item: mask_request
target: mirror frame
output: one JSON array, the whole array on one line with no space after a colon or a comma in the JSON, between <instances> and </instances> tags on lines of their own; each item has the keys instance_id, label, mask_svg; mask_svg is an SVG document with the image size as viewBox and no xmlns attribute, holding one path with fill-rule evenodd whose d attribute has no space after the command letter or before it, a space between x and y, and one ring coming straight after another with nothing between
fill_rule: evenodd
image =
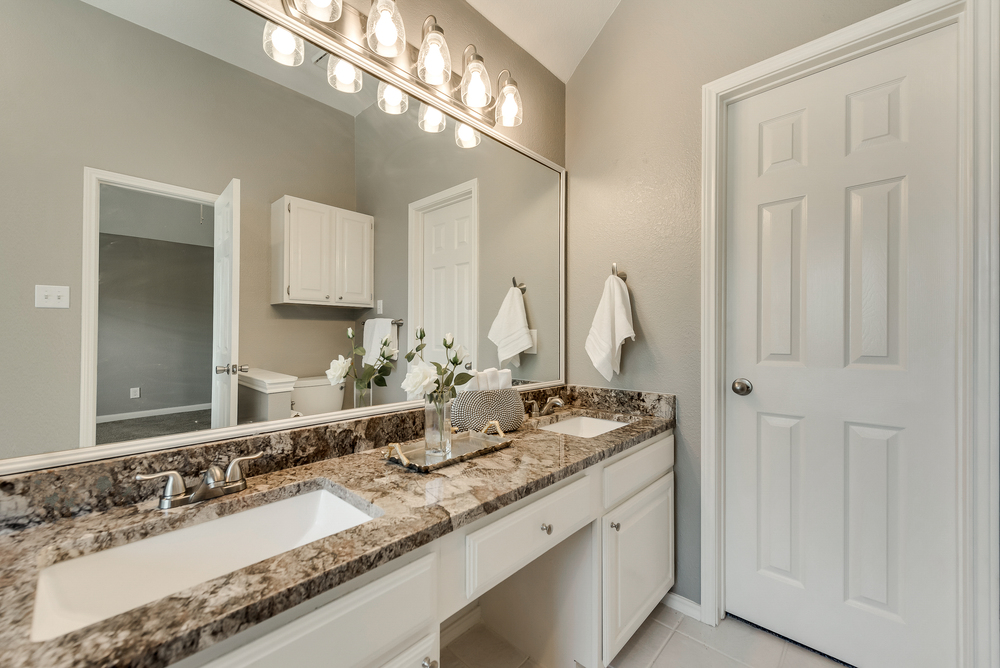
<instances>
[{"instance_id":1,"label":"mirror frame","mask_svg":"<svg viewBox=\"0 0 1000 668\"><path fill-rule=\"evenodd\" d=\"M324 50L348 61L381 80L391 84L420 101L434 106L450 116L473 127L483 134L554 171L559 176L559 376L558 380L530 383L518 386L519 390L535 390L564 385L566 381L567 336L566 329L566 169L503 135L483 118L434 86L430 86L359 44L298 12L289 4L286 12L273 5L288 0L230 0L264 18L286 28ZM416 410L423 407L423 401L417 400L294 418L100 445L77 446L72 449L0 460L0 476L170 449L353 420L378 415ZM95 336L89 329L97 324L83 317L82 332L81 371L94 352L88 347ZM93 270L86 254L94 249L84 239L83 284L87 283ZM344 2L344 14L356 17L363 16ZM81 410L90 410L92 406L85 394L81 398ZM92 203L84 201L84 220ZM407 51L417 52L411 43Z\"/></svg>"}]
</instances>

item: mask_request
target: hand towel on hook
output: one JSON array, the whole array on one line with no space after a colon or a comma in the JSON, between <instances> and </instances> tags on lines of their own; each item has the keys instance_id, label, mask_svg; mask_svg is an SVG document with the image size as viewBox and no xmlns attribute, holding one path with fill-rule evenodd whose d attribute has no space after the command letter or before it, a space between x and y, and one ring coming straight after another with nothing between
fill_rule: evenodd
<instances>
[{"instance_id":1,"label":"hand towel on hook","mask_svg":"<svg viewBox=\"0 0 1000 668\"><path fill-rule=\"evenodd\" d=\"M498 346L499 367L503 367L508 361L515 366L519 367L519 354L533 346L532 338L529 333L522 293L517 287L511 287L508 292L494 321L489 332L488 339Z\"/></svg>"},{"instance_id":2,"label":"hand towel on hook","mask_svg":"<svg viewBox=\"0 0 1000 668\"><path fill-rule=\"evenodd\" d=\"M606 380L610 381L614 373L620 373L621 346L627 338L636 339L633 327L630 300L625 282L616 275L612 275L606 280L602 296L586 341L586 349L595 367Z\"/></svg>"}]
</instances>

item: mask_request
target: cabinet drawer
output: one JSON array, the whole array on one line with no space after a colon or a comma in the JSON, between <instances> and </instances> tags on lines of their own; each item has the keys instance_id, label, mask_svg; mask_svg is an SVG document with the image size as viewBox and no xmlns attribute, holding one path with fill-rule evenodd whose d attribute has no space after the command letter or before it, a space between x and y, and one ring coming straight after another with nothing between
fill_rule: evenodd
<instances>
[{"instance_id":1,"label":"cabinet drawer","mask_svg":"<svg viewBox=\"0 0 1000 668\"><path fill-rule=\"evenodd\" d=\"M563 489L539 500L526 507L471 534L466 537L466 595L471 599L481 594L595 519L593 477L585 477ZM543 529L543 525L551 528L550 532Z\"/></svg>"},{"instance_id":2,"label":"cabinet drawer","mask_svg":"<svg viewBox=\"0 0 1000 668\"><path fill-rule=\"evenodd\" d=\"M674 436L670 435L605 468L603 472L603 502L606 510L611 508L660 477L672 468L674 463Z\"/></svg>"},{"instance_id":3,"label":"cabinet drawer","mask_svg":"<svg viewBox=\"0 0 1000 668\"><path fill-rule=\"evenodd\" d=\"M440 663L439 634L430 634L385 664L380 668L424 668L436 662Z\"/></svg>"},{"instance_id":4,"label":"cabinet drawer","mask_svg":"<svg viewBox=\"0 0 1000 668\"><path fill-rule=\"evenodd\" d=\"M212 662L209 668L286 668L290 666L327 666L334 660L338 668L368 668L392 658L393 653L420 636L433 633L436 627L436 555L432 554L402 568Z\"/></svg>"}]
</instances>

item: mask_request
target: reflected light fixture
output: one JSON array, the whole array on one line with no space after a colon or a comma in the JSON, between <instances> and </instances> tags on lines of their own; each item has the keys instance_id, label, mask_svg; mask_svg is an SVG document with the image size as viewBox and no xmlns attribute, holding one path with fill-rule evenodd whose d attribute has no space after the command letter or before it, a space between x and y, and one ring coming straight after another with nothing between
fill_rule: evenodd
<instances>
[{"instance_id":1,"label":"reflected light fixture","mask_svg":"<svg viewBox=\"0 0 1000 668\"><path fill-rule=\"evenodd\" d=\"M401 15L396 4L393 0L373 0L367 21L366 34L368 44L372 51L382 56L389 57L395 57L404 52L406 45L405 30Z\"/></svg>"},{"instance_id":2,"label":"reflected light fixture","mask_svg":"<svg viewBox=\"0 0 1000 668\"><path fill-rule=\"evenodd\" d=\"M328 82L334 89L347 93L358 93L362 88L363 84L362 73L361 69L347 61L331 54L328 58L327 73Z\"/></svg>"},{"instance_id":3,"label":"reflected light fixture","mask_svg":"<svg viewBox=\"0 0 1000 668\"><path fill-rule=\"evenodd\" d=\"M421 102L419 109L418 116L418 126L423 130L430 133L439 133L446 129L446 117L441 111L434 107Z\"/></svg>"},{"instance_id":4,"label":"reflected light fixture","mask_svg":"<svg viewBox=\"0 0 1000 668\"><path fill-rule=\"evenodd\" d=\"M505 127L515 127L521 125L523 108L520 94L518 90L516 81L511 78L509 70L504 69L498 78L498 87L499 91L495 105L495 117L496 123ZM508 77L503 78L504 71Z\"/></svg>"},{"instance_id":5,"label":"reflected light fixture","mask_svg":"<svg viewBox=\"0 0 1000 668\"><path fill-rule=\"evenodd\" d=\"M478 146L481 141L481 134L473 128L463 123L459 122L456 126L456 131L455 136L457 145L462 148L472 148Z\"/></svg>"},{"instance_id":6,"label":"reflected light fixture","mask_svg":"<svg viewBox=\"0 0 1000 668\"><path fill-rule=\"evenodd\" d=\"M294 4L297 9L311 18L322 22L329 23L335 22L340 18L342 11L342 0L294 0Z\"/></svg>"},{"instance_id":7,"label":"reflected light fixture","mask_svg":"<svg viewBox=\"0 0 1000 668\"><path fill-rule=\"evenodd\" d=\"M465 69L461 83L461 98L463 103L474 109L483 109L490 104L492 93L490 80L482 56L477 53L475 46L469 45L464 52Z\"/></svg>"},{"instance_id":8,"label":"reflected light fixture","mask_svg":"<svg viewBox=\"0 0 1000 668\"><path fill-rule=\"evenodd\" d=\"M383 82L379 82L377 97L379 108L389 114L396 115L406 112L408 108L408 96L398 88L390 84Z\"/></svg>"},{"instance_id":9,"label":"reflected light fixture","mask_svg":"<svg viewBox=\"0 0 1000 668\"><path fill-rule=\"evenodd\" d=\"M300 66L304 60L304 40L287 29L268 21L265 25L263 36L263 47L266 54L278 63L289 66Z\"/></svg>"},{"instance_id":10,"label":"reflected light fixture","mask_svg":"<svg viewBox=\"0 0 1000 668\"><path fill-rule=\"evenodd\" d=\"M432 85L449 84L451 77L451 58L447 43L444 37L444 31L436 22L436 18L432 15L427 17L423 25L423 36L417 59L417 75L423 81Z\"/></svg>"}]
</instances>

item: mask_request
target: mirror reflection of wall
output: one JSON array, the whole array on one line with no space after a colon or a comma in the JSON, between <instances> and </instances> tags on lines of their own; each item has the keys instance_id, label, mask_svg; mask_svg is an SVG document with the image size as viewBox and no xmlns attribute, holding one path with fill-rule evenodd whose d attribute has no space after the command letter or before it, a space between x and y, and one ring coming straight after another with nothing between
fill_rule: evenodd
<instances>
[{"instance_id":1,"label":"mirror reflection of wall","mask_svg":"<svg viewBox=\"0 0 1000 668\"><path fill-rule=\"evenodd\" d=\"M260 47L264 20L230 0L38 0L0 5L0 19L10 30L0 46L0 82L5 90L0 179L7 197L0 199L0 300L8 316L0 321L0 355L5 378L17 380L0 384L0 459L88 446L86 431L100 444L150 437L205 428L206 383L215 382L213 361L204 334L212 301L211 239L194 240L184 230L194 213L202 233L211 228L212 208L107 185L100 190L100 230L85 240L82 221L84 169L90 168L219 196L234 178L240 180L237 324L238 363L256 371L242 375L239 423L260 420L246 390L263 377L294 379L289 395L266 419L354 406L354 388L329 387L324 374L332 359L351 354L346 331L374 318L399 319L399 367L374 395L376 405L406 400L399 387L407 371L402 356L410 342L409 205L474 179L478 185L478 240L474 326L477 367L497 366L496 349L485 337L513 277L529 286L524 298L530 326L538 331L538 355L524 355L515 376L525 381L556 381L560 372L559 173L487 137L475 149L458 148L452 118L440 134L425 133L417 126L418 100L402 115L387 115L376 103L377 80L364 73L362 91L352 94L333 89L327 79L327 54L307 42L305 63L290 68L272 61ZM373 222L368 305L347 308L273 299L276 266L272 204L287 197L336 209ZM81 413L81 334L85 321L82 275L90 262L99 274L92 338L96 337L96 410ZM62 311L34 308L35 285L69 286L70 307ZM191 209L150 233L152 213L182 204ZM363 265L352 251L340 267L357 292Z\"/></svg>"}]
</instances>

